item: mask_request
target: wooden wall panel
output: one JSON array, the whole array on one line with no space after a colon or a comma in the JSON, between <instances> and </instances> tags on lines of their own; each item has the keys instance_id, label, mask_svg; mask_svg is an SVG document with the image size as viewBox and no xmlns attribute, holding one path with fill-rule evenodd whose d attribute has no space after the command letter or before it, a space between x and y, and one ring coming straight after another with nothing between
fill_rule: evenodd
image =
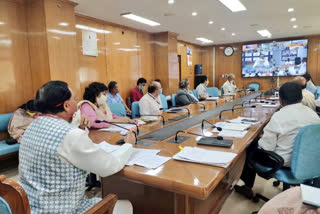
<instances>
[{"instance_id":1,"label":"wooden wall panel","mask_svg":"<svg viewBox=\"0 0 320 214\"><path fill-rule=\"evenodd\" d=\"M169 32L168 35L168 68L169 88L169 94L171 94L176 93L178 89L179 79L178 59L177 48L177 34Z\"/></svg>"},{"instance_id":2,"label":"wooden wall panel","mask_svg":"<svg viewBox=\"0 0 320 214\"><path fill-rule=\"evenodd\" d=\"M208 76L209 82L209 87L212 87L216 85L214 85L213 70L213 47L211 46L209 47L202 47L201 56L201 61L203 72L203 74Z\"/></svg>"},{"instance_id":3,"label":"wooden wall panel","mask_svg":"<svg viewBox=\"0 0 320 214\"><path fill-rule=\"evenodd\" d=\"M276 77L272 83L272 77L255 78L242 78L241 73L241 51L242 43L238 43L236 44L228 44L233 47L234 47L235 51L233 55L229 57L225 56L223 52L225 46L216 46L216 55L215 60L216 68L215 76L216 84L220 88L226 80L226 78L222 78L222 74L226 74L231 73L235 74L236 78L235 82L236 82L238 88L246 88L250 82L256 82L260 84L260 90L270 90L273 84L276 88ZM320 71L319 73L320 65L320 36L306 36L309 40L307 70L311 75L315 84L320 86ZM293 79L293 77L280 77L280 85L284 83Z\"/></svg>"},{"instance_id":4,"label":"wooden wall panel","mask_svg":"<svg viewBox=\"0 0 320 214\"><path fill-rule=\"evenodd\" d=\"M0 114L5 113L12 112L20 105L33 98L32 84L29 57L27 35L27 27L25 9L21 1L12 1L0 0L0 70L1 74L0 87Z\"/></svg>"}]
</instances>

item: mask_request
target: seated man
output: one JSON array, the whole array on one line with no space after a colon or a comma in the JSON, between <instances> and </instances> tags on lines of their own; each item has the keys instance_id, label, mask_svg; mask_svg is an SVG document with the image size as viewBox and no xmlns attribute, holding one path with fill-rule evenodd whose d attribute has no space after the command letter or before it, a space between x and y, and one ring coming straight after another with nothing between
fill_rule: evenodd
<instances>
[{"instance_id":1,"label":"seated man","mask_svg":"<svg viewBox=\"0 0 320 214\"><path fill-rule=\"evenodd\" d=\"M135 142L135 139L131 132L127 136L126 143L113 152L107 152L94 144L90 138L86 130L81 130L90 127L90 122L87 117L82 116L80 125L81 129L75 126L70 124L77 106L75 97L72 91L65 82L59 81L50 81L39 89L39 95L35 101L35 108L41 115L31 123L25 131L19 151L19 182L27 194L30 205L31 213L83 213L102 199L96 198L88 199L85 194L85 185L87 172L92 172L105 177L117 173L124 167L132 152L132 146ZM133 213L130 203L124 205L130 209L124 212L119 210L123 208L123 203L117 202L113 213Z\"/></svg>"},{"instance_id":2,"label":"seated man","mask_svg":"<svg viewBox=\"0 0 320 214\"><path fill-rule=\"evenodd\" d=\"M125 108L127 113L130 114L131 114L131 111L126 104L122 98L119 93L119 89L117 83L118 82L112 81L108 84L108 90L109 92L107 94L107 102L108 104L117 103L122 103Z\"/></svg>"},{"instance_id":3,"label":"seated man","mask_svg":"<svg viewBox=\"0 0 320 214\"><path fill-rule=\"evenodd\" d=\"M303 94L302 104L303 104L309 107L313 110L315 111L316 109L315 96L309 91L306 88L307 85L306 80L304 77L298 76L299 77L295 77L293 81L300 85L302 88L302 96Z\"/></svg>"},{"instance_id":4,"label":"seated man","mask_svg":"<svg viewBox=\"0 0 320 214\"><path fill-rule=\"evenodd\" d=\"M159 115L163 112L160 110L162 107L161 100L159 95L162 89L161 86L162 85L158 82L155 81L151 83L148 88L148 93L143 96L140 100L139 102L140 114L143 115Z\"/></svg>"},{"instance_id":5,"label":"seated man","mask_svg":"<svg viewBox=\"0 0 320 214\"><path fill-rule=\"evenodd\" d=\"M258 143L254 143L247 149L247 153L255 152L255 149L259 146L268 151L273 151L279 155L284 159L284 167L291 167L291 157L293 150L295 138L300 128L315 123L320 123L320 117L312 110L301 103L302 97L302 91L300 86L294 82L287 82L281 86L279 90L281 109L272 116L269 122L264 129L263 135ZM252 168L250 168L246 161L241 177L245 184L244 186L235 186L235 190L249 198L253 197L252 188L254 184L256 173ZM273 164L269 161L261 159L261 162L268 166L268 165Z\"/></svg>"},{"instance_id":6,"label":"seated man","mask_svg":"<svg viewBox=\"0 0 320 214\"><path fill-rule=\"evenodd\" d=\"M200 102L202 100L206 100L209 96L209 95L207 91L207 87L209 83L208 77L207 76L203 76L203 78L202 78L200 83L196 88L197 93L200 99L199 98Z\"/></svg>"},{"instance_id":7,"label":"seated man","mask_svg":"<svg viewBox=\"0 0 320 214\"><path fill-rule=\"evenodd\" d=\"M228 77L227 81L224 83L222 87L224 91L224 95L235 95L237 90L237 88L234 81L235 77L233 74L229 74Z\"/></svg>"},{"instance_id":8,"label":"seated man","mask_svg":"<svg viewBox=\"0 0 320 214\"><path fill-rule=\"evenodd\" d=\"M143 91L147 82L146 79L142 78L139 78L137 82L137 83L136 87L131 90L130 93L131 103L136 102L134 101L139 101L143 96Z\"/></svg>"},{"instance_id":9,"label":"seated man","mask_svg":"<svg viewBox=\"0 0 320 214\"><path fill-rule=\"evenodd\" d=\"M188 105L193 103L198 102L197 98L190 94L189 91L190 85L188 79L183 79L179 84L179 89L176 95L176 104L177 106L181 106Z\"/></svg>"}]
</instances>

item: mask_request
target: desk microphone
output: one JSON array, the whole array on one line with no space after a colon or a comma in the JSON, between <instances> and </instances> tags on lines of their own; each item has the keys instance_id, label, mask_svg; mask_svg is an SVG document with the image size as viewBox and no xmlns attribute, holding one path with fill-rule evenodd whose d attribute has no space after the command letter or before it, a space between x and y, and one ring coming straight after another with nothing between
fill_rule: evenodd
<instances>
[{"instance_id":1,"label":"desk microphone","mask_svg":"<svg viewBox=\"0 0 320 214\"><path fill-rule=\"evenodd\" d=\"M117 123L111 122L104 120L95 120L96 123L105 123L113 125L126 130L129 131L131 131L131 130L125 127L118 125ZM134 133L135 137L135 144L137 144L137 133L134 131L132 131ZM117 142L117 144L121 144L125 143L124 140L121 140Z\"/></svg>"},{"instance_id":2,"label":"desk microphone","mask_svg":"<svg viewBox=\"0 0 320 214\"><path fill-rule=\"evenodd\" d=\"M204 122L206 122L212 126L213 128L217 128L218 131L222 131L222 128L220 127L218 127L213 124L207 120L205 119L203 119L202 122L201 127L203 131L204 127Z\"/></svg>"},{"instance_id":3,"label":"desk microphone","mask_svg":"<svg viewBox=\"0 0 320 214\"><path fill-rule=\"evenodd\" d=\"M249 101L244 101L241 103L240 103L233 105L232 110L233 113L235 108L234 107L242 105L240 106L243 107L244 107L244 104L249 103L247 104L251 104L251 103L250 99Z\"/></svg>"},{"instance_id":4,"label":"desk microphone","mask_svg":"<svg viewBox=\"0 0 320 214\"><path fill-rule=\"evenodd\" d=\"M188 117L190 117L191 113L190 115L190 110L188 108L182 107L178 107L180 108L172 108L172 110L168 109L170 111L166 111L164 112L171 113L179 113L179 111L175 111L181 109L186 109L188 112Z\"/></svg>"},{"instance_id":5,"label":"desk microphone","mask_svg":"<svg viewBox=\"0 0 320 214\"><path fill-rule=\"evenodd\" d=\"M204 137L209 138L204 135L190 132L186 131L184 131L180 130L176 132L175 138L175 142L179 141L178 140L178 135L179 133L183 133L196 136ZM223 137L221 136L217 136L218 141L219 140L223 140Z\"/></svg>"},{"instance_id":6,"label":"desk microphone","mask_svg":"<svg viewBox=\"0 0 320 214\"><path fill-rule=\"evenodd\" d=\"M235 109L233 108L231 109L227 109L220 111L219 115L219 119L221 119L221 114L224 112L232 110L232 113ZM253 108L256 108L256 106L254 105L250 106L238 108L235 108L238 109Z\"/></svg>"},{"instance_id":7,"label":"desk microphone","mask_svg":"<svg viewBox=\"0 0 320 214\"><path fill-rule=\"evenodd\" d=\"M164 126L165 124L165 120L163 116L164 115L147 115L145 114L141 115L140 114L136 115L139 117L146 116L158 116L162 118L162 122ZM161 109L160 108L160 110L161 110Z\"/></svg>"},{"instance_id":8,"label":"desk microphone","mask_svg":"<svg viewBox=\"0 0 320 214\"><path fill-rule=\"evenodd\" d=\"M203 106L203 109L205 112L206 108L206 107L204 103L196 102L196 104L198 104L202 106Z\"/></svg>"}]
</instances>

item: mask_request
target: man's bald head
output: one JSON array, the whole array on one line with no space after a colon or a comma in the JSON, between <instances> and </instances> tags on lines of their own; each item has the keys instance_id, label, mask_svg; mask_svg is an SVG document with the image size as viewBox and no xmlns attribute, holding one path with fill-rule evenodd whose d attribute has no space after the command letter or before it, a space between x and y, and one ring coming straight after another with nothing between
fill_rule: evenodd
<instances>
[{"instance_id":1,"label":"man's bald head","mask_svg":"<svg viewBox=\"0 0 320 214\"><path fill-rule=\"evenodd\" d=\"M158 96L160 94L161 88L161 84L159 82L155 81L153 81L148 87L148 93L153 94L151 95Z\"/></svg>"},{"instance_id":2,"label":"man's bald head","mask_svg":"<svg viewBox=\"0 0 320 214\"><path fill-rule=\"evenodd\" d=\"M304 77L298 76L294 78L293 82L297 83L298 84L302 87L302 89L306 88L306 79Z\"/></svg>"}]
</instances>

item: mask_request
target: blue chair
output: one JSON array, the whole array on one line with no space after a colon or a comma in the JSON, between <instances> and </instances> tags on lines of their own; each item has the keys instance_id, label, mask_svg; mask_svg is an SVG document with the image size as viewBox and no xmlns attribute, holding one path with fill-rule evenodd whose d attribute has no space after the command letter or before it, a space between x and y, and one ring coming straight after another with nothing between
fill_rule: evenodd
<instances>
[{"instance_id":1,"label":"blue chair","mask_svg":"<svg viewBox=\"0 0 320 214\"><path fill-rule=\"evenodd\" d=\"M209 95L215 97L219 97L219 93L218 88L214 87L209 87L211 88L207 88L207 91Z\"/></svg>"},{"instance_id":2,"label":"blue chair","mask_svg":"<svg viewBox=\"0 0 320 214\"><path fill-rule=\"evenodd\" d=\"M0 141L0 157L5 155L13 153L18 152L20 143L19 145L18 143L10 145L9 145L3 140L4 141ZM8 130L8 124L13 114L11 113L7 113L9 114L1 114L0 117L0 132L7 132Z\"/></svg>"},{"instance_id":3,"label":"blue chair","mask_svg":"<svg viewBox=\"0 0 320 214\"><path fill-rule=\"evenodd\" d=\"M305 126L300 129L295 139L293 151L291 159L291 168L281 168L275 171L273 168L264 166L249 159L250 164L257 172L260 176L267 179L272 178L276 178L279 182L283 182L284 190L288 189L290 185L307 184L313 185L319 187L320 169L318 165L320 161L320 157L318 153L320 150L320 123L314 124ZM255 202L260 199L266 200L266 197L256 194ZM273 157L279 156L274 153ZM265 151L269 154L272 153L269 151ZM272 174L268 173L272 171Z\"/></svg>"},{"instance_id":4,"label":"blue chair","mask_svg":"<svg viewBox=\"0 0 320 214\"><path fill-rule=\"evenodd\" d=\"M166 97L162 94L158 95L160 96L162 107L164 110L168 109L168 103Z\"/></svg>"},{"instance_id":5,"label":"blue chair","mask_svg":"<svg viewBox=\"0 0 320 214\"><path fill-rule=\"evenodd\" d=\"M314 95L315 95L315 99L318 99L320 96L320 86L316 86L317 89Z\"/></svg>"},{"instance_id":6,"label":"blue chair","mask_svg":"<svg viewBox=\"0 0 320 214\"><path fill-rule=\"evenodd\" d=\"M192 90L193 95L198 99L200 98L196 90L194 90L196 89Z\"/></svg>"},{"instance_id":7,"label":"blue chair","mask_svg":"<svg viewBox=\"0 0 320 214\"><path fill-rule=\"evenodd\" d=\"M108 105L112 113L116 114L117 116L122 117L126 116L126 111L124 105L121 103L108 103Z\"/></svg>"},{"instance_id":8,"label":"blue chair","mask_svg":"<svg viewBox=\"0 0 320 214\"><path fill-rule=\"evenodd\" d=\"M248 89L254 89L255 91L259 91L259 89L260 85L257 83L251 83L248 85Z\"/></svg>"},{"instance_id":9,"label":"blue chair","mask_svg":"<svg viewBox=\"0 0 320 214\"><path fill-rule=\"evenodd\" d=\"M221 96L225 95L224 94L224 90L222 86L221 88Z\"/></svg>"},{"instance_id":10,"label":"blue chair","mask_svg":"<svg viewBox=\"0 0 320 214\"><path fill-rule=\"evenodd\" d=\"M132 115L132 119L138 118L140 114L139 102L137 101L136 101L132 103L131 107Z\"/></svg>"},{"instance_id":11,"label":"blue chair","mask_svg":"<svg viewBox=\"0 0 320 214\"><path fill-rule=\"evenodd\" d=\"M175 107L176 107L176 94L172 94L172 106Z\"/></svg>"}]
</instances>

